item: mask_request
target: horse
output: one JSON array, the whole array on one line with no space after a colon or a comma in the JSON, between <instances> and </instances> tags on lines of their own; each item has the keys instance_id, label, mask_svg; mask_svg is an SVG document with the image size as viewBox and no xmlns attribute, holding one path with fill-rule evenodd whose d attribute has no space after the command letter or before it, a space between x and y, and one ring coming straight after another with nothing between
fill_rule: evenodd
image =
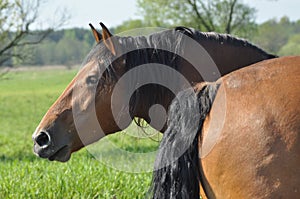
<instances>
[{"instance_id":1,"label":"horse","mask_svg":"<svg viewBox=\"0 0 300 199\"><path fill-rule=\"evenodd\" d=\"M248 198L262 198L266 199L283 198L298 198L300 189L300 60L300 56L296 57L285 57L264 61L235 71L226 75L215 82L196 84L194 88L190 88L179 93L170 106L168 117L168 127L163 136L155 162L152 185L149 192L151 197L155 199L184 198L200 198L199 191L208 198L229 198L233 199ZM199 187L204 188L201 192Z\"/></svg>"},{"instance_id":2,"label":"horse","mask_svg":"<svg viewBox=\"0 0 300 199\"><path fill-rule=\"evenodd\" d=\"M150 117L153 105L160 104L166 111L177 93L186 88L182 86L205 80L215 81L222 75L243 67L263 60L276 58L277 56L269 54L247 41L224 34L210 33L203 33L190 28L180 27L151 34L147 36L127 37L113 36L104 24L100 23L102 30L102 34L90 24L93 33L97 44L87 56L83 63L83 67L46 113L33 134L34 150L35 154L42 158L64 162L68 161L72 153L87 145L95 142L104 136L117 132L127 127L135 117L142 118L154 128L163 132L166 128L164 119L158 114L154 117ZM118 84L130 72L129 81ZM171 91L168 86L159 84L158 82L169 81L165 84L175 88ZM130 91L133 87L135 91ZM128 93L133 94L128 97Z\"/></svg>"}]
</instances>

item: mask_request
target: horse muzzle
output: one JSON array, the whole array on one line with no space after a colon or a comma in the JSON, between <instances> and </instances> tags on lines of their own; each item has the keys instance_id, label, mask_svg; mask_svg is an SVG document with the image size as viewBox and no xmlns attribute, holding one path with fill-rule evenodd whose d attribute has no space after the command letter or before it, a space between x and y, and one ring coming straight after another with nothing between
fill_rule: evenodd
<instances>
[{"instance_id":1,"label":"horse muzzle","mask_svg":"<svg viewBox=\"0 0 300 199\"><path fill-rule=\"evenodd\" d=\"M55 144L55 143L48 132L46 131L41 131L41 132L37 134L35 133L33 137L34 145L33 150L36 155L42 158L46 158L51 161L56 160L56 161L65 162L69 160L71 156L71 151L70 147L66 144Z\"/></svg>"}]
</instances>

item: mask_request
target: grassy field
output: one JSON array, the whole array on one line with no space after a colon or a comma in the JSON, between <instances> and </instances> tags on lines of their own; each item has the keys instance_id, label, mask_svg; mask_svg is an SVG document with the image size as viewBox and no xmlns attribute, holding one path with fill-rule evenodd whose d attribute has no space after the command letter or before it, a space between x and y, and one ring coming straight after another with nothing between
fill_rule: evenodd
<instances>
[{"instance_id":1,"label":"grassy field","mask_svg":"<svg viewBox=\"0 0 300 199\"><path fill-rule=\"evenodd\" d=\"M0 198L113 198L143 198L148 189L151 179L151 172L135 173L130 173L117 170L98 160L85 149L73 154L70 161L66 163L52 162L36 157L32 151L33 144L31 138L33 132L45 112L60 94L76 73L76 70L41 70L33 71L30 70L26 71L11 72L4 77L6 78L0 80L0 193ZM138 132L136 127L132 126L124 132L118 133L108 137L109 143L113 143L118 148L135 153L143 153L156 150L158 143L152 140L137 138L130 135ZM122 161L129 160L125 157L119 158L113 149L105 147L104 141L103 149L109 158L119 160L118 164L129 164L122 166L130 168L136 166L128 162L144 162L146 164L153 164L151 159L144 160L141 156L138 160ZM96 146L101 146L101 141Z\"/></svg>"}]
</instances>

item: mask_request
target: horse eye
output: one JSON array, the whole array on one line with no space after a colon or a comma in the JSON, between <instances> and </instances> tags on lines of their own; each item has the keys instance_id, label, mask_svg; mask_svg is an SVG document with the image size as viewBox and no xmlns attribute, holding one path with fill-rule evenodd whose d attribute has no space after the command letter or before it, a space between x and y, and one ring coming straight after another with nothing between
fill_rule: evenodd
<instances>
[{"instance_id":1,"label":"horse eye","mask_svg":"<svg viewBox=\"0 0 300 199\"><path fill-rule=\"evenodd\" d=\"M95 84L99 81L98 80L97 76L93 75L89 76L88 76L86 80L86 83L89 84Z\"/></svg>"}]
</instances>

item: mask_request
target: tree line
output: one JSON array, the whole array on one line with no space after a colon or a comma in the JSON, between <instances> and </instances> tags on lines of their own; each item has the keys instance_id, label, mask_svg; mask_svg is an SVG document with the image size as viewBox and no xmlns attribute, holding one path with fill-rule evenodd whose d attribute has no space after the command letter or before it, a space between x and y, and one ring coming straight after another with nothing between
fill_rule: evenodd
<instances>
[{"instance_id":1,"label":"tree line","mask_svg":"<svg viewBox=\"0 0 300 199\"><path fill-rule=\"evenodd\" d=\"M72 29L60 30L52 33L40 44L36 46L33 50L32 56L30 58L25 64L32 65L66 65L68 66L76 64L80 64L91 49L95 45L95 41L91 31L88 29L81 29L76 28ZM288 55L300 55L300 20L296 21L290 21L286 16L278 20L272 19L267 21L257 26L255 33L249 38L245 38L267 51L281 56ZM119 33L126 30L135 28L144 27L141 20L134 20L130 21L127 21L123 24L112 29L114 33ZM132 24L129 27L128 24ZM241 36L237 34L236 36Z\"/></svg>"},{"instance_id":2,"label":"tree line","mask_svg":"<svg viewBox=\"0 0 300 199\"><path fill-rule=\"evenodd\" d=\"M169 28L177 26L185 26L194 28L204 32L212 31L230 34L247 39L267 51L279 55L300 55L300 20L296 21L291 21L287 16L280 19L271 19L261 24L257 24L255 21L256 10L239 0L137 0L137 5L142 19L134 20L128 20L116 27L111 28L112 32L117 33L136 28L149 27L165 27ZM34 0L30 1L14 0L15 1L4 0L0 0L0 65L12 66L15 65L64 65L69 66L81 63L95 43L91 30L78 28L58 30L51 28L42 31L30 30L30 25L37 19L38 11L32 8L40 6L38 4L28 5L28 2L35 2ZM23 20L10 21L12 15ZM62 24L64 19L59 22Z\"/></svg>"},{"instance_id":3,"label":"tree line","mask_svg":"<svg viewBox=\"0 0 300 199\"><path fill-rule=\"evenodd\" d=\"M32 56L23 64L30 65L63 65L70 66L80 64L84 58L88 53L91 49L95 42L94 38L90 30L86 29L75 28L71 29L68 29L51 32L48 37L44 41L38 45L33 49Z\"/></svg>"}]
</instances>

